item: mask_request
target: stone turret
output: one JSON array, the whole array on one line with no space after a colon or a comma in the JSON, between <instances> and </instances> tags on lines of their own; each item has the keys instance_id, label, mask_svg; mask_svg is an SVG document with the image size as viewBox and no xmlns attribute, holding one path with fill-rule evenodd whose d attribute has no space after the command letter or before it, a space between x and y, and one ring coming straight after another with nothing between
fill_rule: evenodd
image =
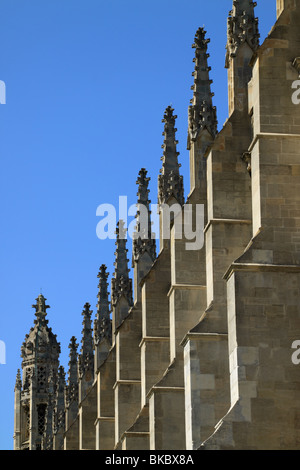
<instances>
[{"instance_id":1,"label":"stone turret","mask_svg":"<svg viewBox=\"0 0 300 470\"><path fill-rule=\"evenodd\" d=\"M138 198L137 202L136 225L136 231L133 236L133 248L132 265L134 268L134 298L137 302L140 298L140 281L147 273L151 267L156 257L156 245L155 234L152 233L151 227L152 227L150 206L149 193L148 187L150 179L147 175L146 169L142 168L139 173L136 183L138 186L138 190L137 194Z\"/></svg>"},{"instance_id":2,"label":"stone turret","mask_svg":"<svg viewBox=\"0 0 300 470\"><path fill-rule=\"evenodd\" d=\"M96 319L94 321L94 336L95 358L95 372L106 357L111 346L112 342L112 324L110 316L111 309L110 308L108 285L108 280L109 273L107 273L107 268L103 263L98 274L99 281L98 288L98 298Z\"/></svg>"},{"instance_id":3,"label":"stone turret","mask_svg":"<svg viewBox=\"0 0 300 470\"><path fill-rule=\"evenodd\" d=\"M245 110L248 104L247 99L247 85L252 75L252 69L250 65L250 61L257 50L259 46L259 41L258 20L255 16L254 9L257 3L250 0L234 0L232 9L229 13L227 28L227 38L225 66L228 70L229 100L229 115L236 109L240 111Z\"/></svg>"},{"instance_id":4,"label":"stone turret","mask_svg":"<svg viewBox=\"0 0 300 470\"><path fill-rule=\"evenodd\" d=\"M54 384L56 382L59 363L60 345L48 324L48 320L46 318L48 306L44 297L41 293L36 299L36 303L32 306L35 310L35 314L34 327L32 327L21 348L23 384L21 381L21 374L17 373L17 378L15 390L15 395L20 401L15 403L15 448L32 450L41 449L43 436L45 431L46 418L47 408L50 413L49 404L49 396L51 401L55 389L49 385L48 379L51 375ZM52 428L49 427L47 438L49 442L52 440Z\"/></svg>"}]
</instances>

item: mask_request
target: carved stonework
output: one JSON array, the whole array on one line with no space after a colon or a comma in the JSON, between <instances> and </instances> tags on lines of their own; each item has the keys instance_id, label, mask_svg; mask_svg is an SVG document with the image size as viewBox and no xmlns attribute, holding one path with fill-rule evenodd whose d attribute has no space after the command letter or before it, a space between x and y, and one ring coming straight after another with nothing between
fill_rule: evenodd
<instances>
[{"instance_id":1,"label":"carved stonework","mask_svg":"<svg viewBox=\"0 0 300 470\"><path fill-rule=\"evenodd\" d=\"M101 265L100 270L98 276L99 280L98 289L98 294L97 313L96 318L94 321L94 344L97 345L105 338L107 338L111 344L112 338L112 326L110 316L110 305L108 297L109 296L108 289L108 281L107 281L109 274L106 270L107 269L105 265Z\"/></svg>"},{"instance_id":2,"label":"carved stonework","mask_svg":"<svg viewBox=\"0 0 300 470\"><path fill-rule=\"evenodd\" d=\"M22 366L22 372L23 384L20 371L18 371L16 380L15 391L19 398L19 402L16 406L23 417L18 425L20 430L18 437L18 446L22 449L52 449L53 445L53 420L54 412L53 405L55 398L59 363L60 345L48 324L47 313L48 306L44 297L41 293L32 306L35 310L35 316L34 325L26 336L21 348Z\"/></svg>"},{"instance_id":3,"label":"carved stonework","mask_svg":"<svg viewBox=\"0 0 300 470\"><path fill-rule=\"evenodd\" d=\"M137 262L146 251L149 255L153 262L156 257L156 243L155 236L152 232L151 227L152 227L150 206L151 202L148 197L149 191L148 187L150 179L147 175L147 172L143 167L139 173L137 180L138 188L137 197L138 195L136 221L136 232L134 233L133 244L133 261Z\"/></svg>"},{"instance_id":4,"label":"carved stonework","mask_svg":"<svg viewBox=\"0 0 300 470\"><path fill-rule=\"evenodd\" d=\"M81 376L88 371L93 375L94 363L94 352L92 322L91 316L93 312L90 308L90 304L86 302L82 313L83 317L82 344L81 350L80 354L78 358L78 365L79 377L83 377Z\"/></svg>"},{"instance_id":5,"label":"carved stonework","mask_svg":"<svg viewBox=\"0 0 300 470\"><path fill-rule=\"evenodd\" d=\"M78 402L78 355L77 351L78 345L75 337L73 336L70 341L69 348L70 351L69 356L69 360L68 383L66 387L66 402L68 406L73 402Z\"/></svg>"},{"instance_id":6,"label":"carved stonework","mask_svg":"<svg viewBox=\"0 0 300 470\"><path fill-rule=\"evenodd\" d=\"M258 20L254 14L254 9L257 4L251 0L235 0L233 8L229 13L227 28L227 41L226 66L228 69L230 57L235 57L241 44L247 43L254 53L259 46Z\"/></svg>"},{"instance_id":7,"label":"carved stonework","mask_svg":"<svg viewBox=\"0 0 300 470\"><path fill-rule=\"evenodd\" d=\"M242 157L241 157L244 162L246 163L247 169L248 172L251 177L251 152L246 152L244 153L243 153Z\"/></svg>"},{"instance_id":8,"label":"carved stonework","mask_svg":"<svg viewBox=\"0 0 300 470\"><path fill-rule=\"evenodd\" d=\"M166 109L162 122L164 123L164 130L163 134L164 138L164 142L162 146L163 150L163 155L161 159L163 163L158 180L158 203L161 204L167 203L172 196L180 205L184 204L183 178L179 172L180 165L178 161L179 152L177 152L177 146L178 142L175 136L177 130L175 127L175 121L177 116L173 114L174 109L169 105Z\"/></svg>"},{"instance_id":9,"label":"carved stonework","mask_svg":"<svg viewBox=\"0 0 300 470\"><path fill-rule=\"evenodd\" d=\"M129 277L128 261L127 256L128 249L126 247L126 231L124 223L121 219L117 224L116 233L117 237L116 241L115 262L114 261L115 270L114 275L111 282L111 295L112 305L116 304L122 296L127 300L129 306L133 306L132 287L132 281Z\"/></svg>"},{"instance_id":10,"label":"carved stonework","mask_svg":"<svg viewBox=\"0 0 300 470\"><path fill-rule=\"evenodd\" d=\"M41 363L39 364L47 363L58 364L58 360L60 352L60 345L57 340L57 336L52 333L52 329L48 325L48 321L46 318L46 309L51 307L45 304L46 299L41 295L36 299L37 303L32 306L37 310L35 314L37 318L34 320L35 326L31 328L29 334L25 335L25 340L21 348L22 366L24 368L33 364Z\"/></svg>"},{"instance_id":11,"label":"carved stonework","mask_svg":"<svg viewBox=\"0 0 300 470\"><path fill-rule=\"evenodd\" d=\"M58 375L56 391L54 408L53 423L53 431L56 435L60 430L64 431L65 427L65 403L64 396L66 384L65 383L65 374L63 366L59 366Z\"/></svg>"},{"instance_id":12,"label":"carved stonework","mask_svg":"<svg viewBox=\"0 0 300 470\"><path fill-rule=\"evenodd\" d=\"M199 134L206 128L213 138L215 137L217 130L216 108L212 105L212 97L211 86L212 80L210 80L209 75L210 68L208 65L207 60L209 56L207 53L207 45L210 40L205 38L206 33L204 28L199 28L196 33L194 43L192 46L195 50L195 56L194 60L195 64L195 69L193 73L194 83L192 87L193 93L193 98L189 107L188 114L188 131L189 135L188 144L188 149L190 149L190 142L197 140Z\"/></svg>"}]
</instances>

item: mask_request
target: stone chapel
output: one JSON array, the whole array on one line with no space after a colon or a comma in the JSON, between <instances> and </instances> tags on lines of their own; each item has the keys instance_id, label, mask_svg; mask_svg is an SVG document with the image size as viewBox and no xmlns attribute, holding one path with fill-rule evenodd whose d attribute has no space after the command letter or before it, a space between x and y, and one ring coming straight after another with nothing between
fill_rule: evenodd
<instances>
[{"instance_id":1,"label":"stone chapel","mask_svg":"<svg viewBox=\"0 0 300 470\"><path fill-rule=\"evenodd\" d=\"M126 230L121 219L117 225L114 273L109 287L107 267L101 264L98 276L98 302L95 317L88 302L82 308L82 339L70 338L68 371L59 364L60 344L48 323L46 298L40 294L36 300L34 324L21 347L22 369L18 371L15 388L14 450L275 450L300 449L300 360L295 360L295 345L300 344L300 105L294 97L300 82L300 0L277 0L277 20L264 42L260 41L254 1L234 0L228 19L225 65L228 72L229 116L221 130L217 132L217 114L211 90L209 55L209 41L203 28L196 30L193 47L195 52L191 103L188 108L187 140L190 162L190 193L185 197L178 159L176 135L176 116L171 106L167 108L163 117L162 167L158 180L158 204L180 206L180 212L170 220L170 238L164 238L161 230L158 250L155 239L151 238L151 218L147 170L142 168L137 176L137 203L136 226L139 234L141 206L148 210L149 230L133 240L132 253L133 280L130 276ZM197 250L187 250L185 237L176 237L175 227L185 222L187 204L194 208L198 204L204 206L204 248ZM162 228L164 215L162 210L159 215Z\"/></svg>"}]
</instances>

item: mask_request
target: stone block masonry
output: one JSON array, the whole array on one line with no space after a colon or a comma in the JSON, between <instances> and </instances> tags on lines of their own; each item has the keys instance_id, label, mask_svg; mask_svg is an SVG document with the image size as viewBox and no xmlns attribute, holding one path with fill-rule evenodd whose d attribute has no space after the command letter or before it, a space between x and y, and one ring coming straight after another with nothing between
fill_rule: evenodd
<instances>
[{"instance_id":1,"label":"stone block masonry","mask_svg":"<svg viewBox=\"0 0 300 470\"><path fill-rule=\"evenodd\" d=\"M68 378L59 364L60 346L48 325L46 299L40 295L34 305L36 320L22 347L22 373L18 370L15 389L15 421L14 448L34 450L113 450L120 451L149 450L284 450L300 448L300 367L299 363L300 323L300 105L293 95L300 70L300 0L277 0L277 21L266 39L260 45L258 21L255 15L255 1L235 0L229 14L225 64L228 71L228 118L223 127L217 132L217 111L212 101L207 32L201 27L196 32L193 46L195 53L191 104L188 108L188 133L187 144L190 160L190 190L185 198L176 137L176 116L171 106L167 107L163 117L162 167L158 179L158 202L170 206L176 204L180 212L168 221L170 237L165 238L161 230L159 250L151 236L151 218L147 171L142 167L137 178L137 234L142 226L140 205L145 208L150 230L134 238L132 250L133 282L129 275L127 241L121 235L126 228L121 220L116 227L116 250L110 297L106 266L100 266L97 312L94 319L89 303L83 307L83 327L80 352L76 338L71 338ZM185 221L185 206L203 205L203 248L188 251L185 236L176 237L176 227L182 228ZM165 220L161 209L159 217L161 229Z\"/></svg>"}]
</instances>

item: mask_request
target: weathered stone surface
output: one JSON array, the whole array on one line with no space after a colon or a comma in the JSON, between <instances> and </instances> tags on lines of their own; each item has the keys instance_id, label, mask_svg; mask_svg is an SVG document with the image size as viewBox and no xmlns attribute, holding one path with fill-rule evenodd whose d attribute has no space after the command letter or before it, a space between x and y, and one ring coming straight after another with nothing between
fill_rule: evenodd
<instances>
[{"instance_id":1,"label":"weathered stone surface","mask_svg":"<svg viewBox=\"0 0 300 470\"><path fill-rule=\"evenodd\" d=\"M164 117L163 163L158 186L158 201L168 205L177 204L178 214L168 221L169 237L164 236L165 215L160 207L160 244L158 256L151 235L147 171L142 167L138 177L137 232L140 232L142 208L144 204L149 228L133 242L134 300L128 266L126 242L122 235L125 229L121 221L117 228L115 271L112 281L112 310L108 296L106 267L102 266L99 275L98 307L93 331L90 305L85 304L82 347L78 358L76 337L71 339L68 381L64 384L64 372L58 369L59 344L47 324L45 299L40 295L35 306L37 319L22 347L22 376L18 371L15 388L15 449L32 449L163 450L221 450L300 449L300 382L297 348L300 341L300 107L292 101L293 83L299 80L300 62L300 0L277 0L277 21L265 41L259 46L258 24L254 11L255 3L250 0L235 0L229 16L226 55L228 74L229 116L219 133L210 88L207 45L204 28L198 28L195 39L195 62L193 96L189 109L188 144L190 159L190 191L185 202L183 192L183 179L179 172L175 119L172 107L167 108ZM203 206L203 224L196 227L195 235L203 235L203 245L194 250L184 229L188 216L184 209L191 205L195 231L196 204Z\"/></svg>"}]
</instances>

